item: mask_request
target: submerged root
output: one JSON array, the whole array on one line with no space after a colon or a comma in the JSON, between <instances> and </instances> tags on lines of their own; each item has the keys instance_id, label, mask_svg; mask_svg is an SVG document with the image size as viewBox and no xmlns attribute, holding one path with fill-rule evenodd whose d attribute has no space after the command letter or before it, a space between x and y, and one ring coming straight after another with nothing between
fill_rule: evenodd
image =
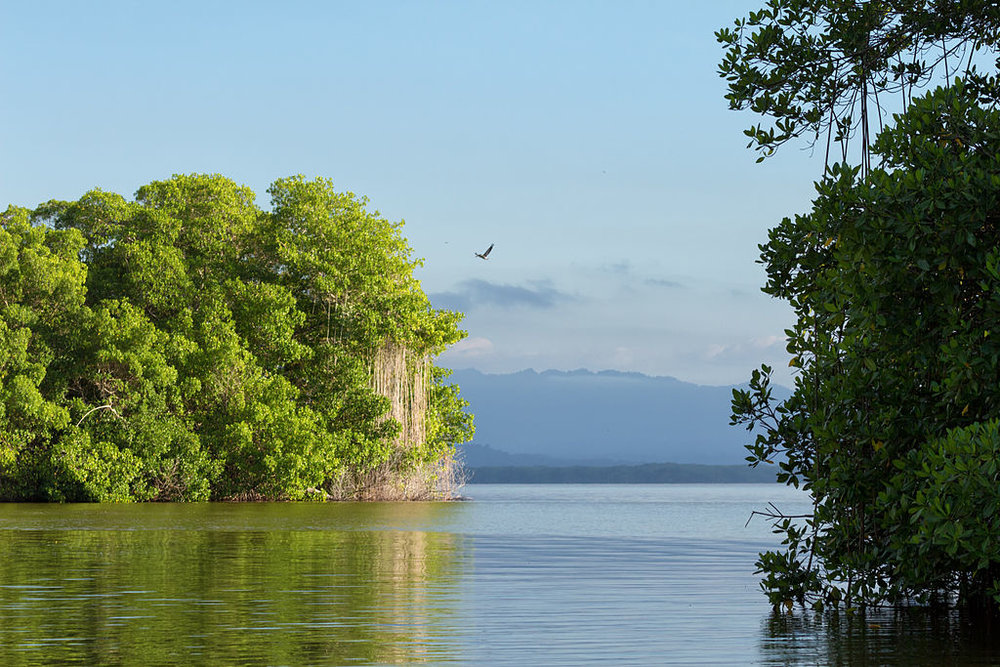
<instances>
[{"instance_id":1,"label":"submerged root","mask_svg":"<svg viewBox=\"0 0 1000 667\"><path fill-rule=\"evenodd\" d=\"M366 472L358 474L348 472L341 475L325 487L328 499L347 501L437 501L458 499L461 489L467 481L465 469L451 454L439 460L429 463L402 465L390 461Z\"/></svg>"}]
</instances>

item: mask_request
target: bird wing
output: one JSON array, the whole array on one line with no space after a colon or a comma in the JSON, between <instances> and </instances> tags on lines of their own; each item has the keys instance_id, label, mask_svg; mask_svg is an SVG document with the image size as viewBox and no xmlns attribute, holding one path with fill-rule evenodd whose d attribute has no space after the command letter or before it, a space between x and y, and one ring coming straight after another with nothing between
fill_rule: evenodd
<instances>
[{"instance_id":1,"label":"bird wing","mask_svg":"<svg viewBox=\"0 0 1000 667\"><path fill-rule=\"evenodd\" d=\"M482 255L483 259L484 258L489 255L493 248L495 244L491 243L491 245L486 249Z\"/></svg>"}]
</instances>

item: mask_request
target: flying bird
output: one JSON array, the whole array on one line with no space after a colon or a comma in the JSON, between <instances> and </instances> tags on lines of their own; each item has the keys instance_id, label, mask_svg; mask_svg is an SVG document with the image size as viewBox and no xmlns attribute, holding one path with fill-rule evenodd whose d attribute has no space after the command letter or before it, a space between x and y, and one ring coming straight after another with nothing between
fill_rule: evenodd
<instances>
[{"instance_id":1,"label":"flying bird","mask_svg":"<svg viewBox=\"0 0 1000 667\"><path fill-rule=\"evenodd\" d=\"M488 259L488 257L494 246L493 242L483 253L473 253L478 257L484 260Z\"/></svg>"}]
</instances>

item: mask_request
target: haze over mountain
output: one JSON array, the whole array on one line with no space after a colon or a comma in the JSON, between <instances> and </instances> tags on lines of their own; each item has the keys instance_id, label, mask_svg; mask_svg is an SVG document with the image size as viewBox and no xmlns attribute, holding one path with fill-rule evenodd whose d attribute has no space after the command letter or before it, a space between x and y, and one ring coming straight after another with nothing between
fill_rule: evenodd
<instances>
[{"instance_id":1,"label":"haze over mountain","mask_svg":"<svg viewBox=\"0 0 1000 667\"><path fill-rule=\"evenodd\" d=\"M667 377L612 371L524 371L508 374L486 374L473 369L455 370L451 379L461 387L461 396L470 402L469 411L475 415L476 437L465 450L467 465L596 465L654 463L742 464L746 453L743 446L752 438L741 428L728 425L733 386L702 386Z\"/></svg>"}]
</instances>

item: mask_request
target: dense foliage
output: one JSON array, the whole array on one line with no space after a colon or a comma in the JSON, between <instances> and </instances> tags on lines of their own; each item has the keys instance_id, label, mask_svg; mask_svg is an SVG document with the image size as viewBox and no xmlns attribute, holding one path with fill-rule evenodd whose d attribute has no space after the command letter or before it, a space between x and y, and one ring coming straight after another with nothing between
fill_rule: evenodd
<instances>
[{"instance_id":1,"label":"dense foliage","mask_svg":"<svg viewBox=\"0 0 1000 667\"><path fill-rule=\"evenodd\" d=\"M971 64L964 75L924 95L909 98L905 109L865 150L875 163L829 165L810 212L773 227L760 251L769 278L763 291L792 305L797 323L786 333L796 380L793 395L785 401L772 400L770 368L755 372L748 390L734 392L733 422L762 429L749 450L751 465L776 462L781 480L809 491L815 504L809 517L775 516L787 548L762 554L758 565L765 578L762 584L773 602L864 605L910 601L957 603L971 609L995 611L1000 605L1000 434L1000 119L995 74L977 72ZM762 22L777 20L811 34L817 23L800 24L809 14L788 14L792 7L824 8L825 21L838 22L838 30L813 35L819 44L845 44L845 34L860 39L872 33L867 20L851 23L851 14L907 24L879 39L911 46L946 38L969 47L968 61L996 47L998 14L994 3L846 2L781 2L771 2ZM831 105L824 92L856 84L857 69L843 74L831 68L821 90L796 89L810 105ZM801 46L777 40L767 50L770 62L803 65ZM803 108L777 92L782 86L775 79L772 97L751 107L776 117L774 103L792 111ZM742 56L738 52L727 71L738 79L755 70L732 66ZM764 137L771 147L795 133Z\"/></svg>"},{"instance_id":2,"label":"dense foliage","mask_svg":"<svg viewBox=\"0 0 1000 667\"><path fill-rule=\"evenodd\" d=\"M431 357L462 336L457 313L434 310L413 275L416 264L397 224L365 209L366 201L334 190L329 180L282 179L271 185L272 211L258 209L252 191L220 176L191 175L143 185L133 201L95 189L74 202L49 202L32 211L11 206L0 217L0 500L189 500L235 498L301 498L336 491L354 493L367 472L387 465L398 482L418 467L448 461L456 443L469 438L472 423L457 392L438 371L427 388L426 438L399 438L401 424L387 416L393 397L377 392L372 380L378 351L394 350L418 378Z\"/></svg>"}]
</instances>

